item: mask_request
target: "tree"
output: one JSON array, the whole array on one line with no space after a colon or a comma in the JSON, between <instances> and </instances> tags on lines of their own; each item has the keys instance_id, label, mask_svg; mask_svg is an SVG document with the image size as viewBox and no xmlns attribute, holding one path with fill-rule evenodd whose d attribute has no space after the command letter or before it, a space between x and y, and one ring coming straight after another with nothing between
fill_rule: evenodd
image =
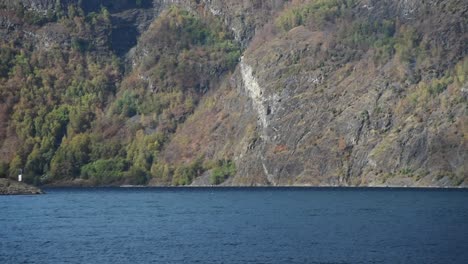
<instances>
[{"instance_id":1,"label":"tree","mask_svg":"<svg viewBox=\"0 0 468 264\"><path fill-rule=\"evenodd\" d=\"M65 139L58 150L55 154L51 162L51 175L53 179L57 179L74 178L80 176L81 167L89 162L90 146L91 141L89 135L85 134L78 134L69 141Z\"/></svg>"},{"instance_id":2,"label":"tree","mask_svg":"<svg viewBox=\"0 0 468 264\"><path fill-rule=\"evenodd\" d=\"M0 162L0 178L6 178L8 176L9 168L9 164L5 162Z\"/></svg>"}]
</instances>

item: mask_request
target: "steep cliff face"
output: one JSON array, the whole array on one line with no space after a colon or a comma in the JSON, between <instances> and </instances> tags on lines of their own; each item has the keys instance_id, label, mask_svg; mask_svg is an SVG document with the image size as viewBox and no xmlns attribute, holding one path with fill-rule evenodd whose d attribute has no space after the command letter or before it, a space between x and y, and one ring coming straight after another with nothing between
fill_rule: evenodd
<instances>
[{"instance_id":1,"label":"steep cliff face","mask_svg":"<svg viewBox=\"0 0 468 264\"><path fill-rule=\"evenodd\" d=\"M225 132L225 138L206 136L215 142L201 144L219 145L220 141L232 147L219 148L221 152L229 148L238 165L238 174L225 183L237 185L261 184L282 185L369 185L424 186L457 185L467 181L466 160L467 84L463 68L467 63L467 21L464 15L468 6L459 1L422 2L418 1L355 1L349 14L344 12L323 22L318 18L311 18L311 22L295 24L280 32L274 32L273 26L266 26L251 43L232 78L237 80L235 86L239 96L247 99L249 103L238 103L240 115L237 119L231 117L232 109L220 106L219 111L230 117L223 122L218 120L217 128L241 123L255 130L241 135ZM390 23L389 32L373 32L368 28L383 23ZM188 139L194 128L192 123L179 131ZM289 10L315 9L311 2L305 3ZM242 121L254 112L257 117L256 123ZM275 22L279 24L284 17L301 11L285 12ZM174 146L170 144L168 150L183 149L183 145ZM381 47L379 41L387 42L391 47ZM188 145L196 145L199 137L195 137ZM387 53L383 59L379 53L388 48ZM194 119L193 123L206 123L201 119ZM226 106L233 101L221 99ZM229 141L236 137L235 143ZM195 150L188 148L188 153Z\"/></svg>"},{"instance_id":2,"label":"steep cliff face","mask_svg":"<svg viewBox=\"0 0 468 264\"><path fill-rule=\"evenodd\" d=\"M262 185L421 186L456 186L468 184L467 162L468 34L468 5L463 0L435 1L398 0L262 1L178 0L121 0L117 1L39 0L0 1L0 34L5 67L0 68L1 99L0 118L0 161L12 168L30 167L44 176L38 180L46 182L58 171L65 171L94 184L115 183L186 184ZM48 151L44 133L50 128L37 128L52 117L22 111L21 107L28 106L28 90L48 91L64 89L65 99L55 95L41 100L59 104L65 109L66 121L52 148ZM53 58L59 57L69 64L64 72L77 75L68 83L55 76L46 78L40 74L45 64L42 52ZM13 95L17 79L26 80L20 96ZM30 53L29 68L19 71L22 59ZM73 95L81 98L80 109L71 107ZM80 142L96 142L89 149L82 146ZM92 74L100 64L105 74ZM19 152L12 151L14 145L24 146ZM79 160L70 165L64 157ZM117 170L108 169L108 164L116 164ZM29 134L22 133L25 127L31 128ZM57 48L64 50L61 56L57 56ZM123 63L118 67L115 55ZM52 104L48 109L58 111Z\"/></svg>"},{"instance_id":3,"label":"steep cliff face","mask_svg":"<svg viewBox=\"0 0 468 264\"><path fill-rule=\"evenodd\" d=\"M232 31L237 41L246 47L258 28L268 21L275 12L281 9L285 1L230 1L208 0L195 1L189 0L121 0L115 1L111 0L93 1L65 0L29 0L13 1L1 0L0 5L12 10L22 6L25 10L36 13L40 16L47 16L47 12L67 12L70 6L81 7L85 13L99 12L101 7L105 7L112 15L112 29L111 43L114 50L120 56L125 55L130 49L136 45L138 37L147 29L152 21L164 10L173 5L177 5L189 10L203 9L203 12L208 12L215 16L218 16Z\"/></svg>"},{"instance_id":4,"label":"steep cliff face","mask_svg":"<svg viewBox=\"0 0 468 264\"><path fill-rule=\"evenodd\" d=\"M466 180L466 97L466 81L443 81L444 76L456 78L455 67L466 64L467 43L466 18L467 6L458 1L443 1L426 3L417 1L376 1L367 3L356 2L349 23L353 23L358 16L372 23L379 23L386 19L400 25L393 27L394 49L387 60L375 61L379 43L372 43L374 47L359 46L359 39L353 39L348 45L346 36L342 37L333 24L317 30L311 29L312 25L300 25L274 37L257 47L251 47L240 67L244 83L251 90L262 90L262 101L253 93L249 94L259 118L259 128L263 131L262 162L266 176L271 184L370 185L456 185ZM413 34L409 49L403 38L408 31ZM255 68L256 73L254 78L249 67ZM365 25L359 24L359 32ZM367 32L359 37L365 39Z\"/></svg>"},{"instance_id":5,"label":"steep cliff face","mask_svg":"<svg viewBox=\"0 0 468 264\"><path fill-rule=\"evenodd\" d=\"M76 3L79 1L71 0L58 0L60 1L54 0L23 0L15 1L5 0L1 0L0 5L4 6L8 8L16 8L20 6L23 6L24 8L32 10L46 14L48 10L54 10L60 5L66 5L74 3Z\"/></svg>"}]
</instances>

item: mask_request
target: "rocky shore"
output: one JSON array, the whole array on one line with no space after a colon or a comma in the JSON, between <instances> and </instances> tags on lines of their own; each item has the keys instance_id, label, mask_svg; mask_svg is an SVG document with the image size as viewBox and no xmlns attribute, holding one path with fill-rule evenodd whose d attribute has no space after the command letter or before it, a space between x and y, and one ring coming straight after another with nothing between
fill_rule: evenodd
<instances>
[{"instance_id":1,"label":"rocky shore","mask_svg":"<svg viewBox=\"0 0 468 264\"><path fill-rule=\"evenodd\" d=\"M34 186L29 185L24 183L11 180L7 179L0 179L0 195L20 195L39 194L43 194L42 190Z\"/></svg>"}]
</instances>

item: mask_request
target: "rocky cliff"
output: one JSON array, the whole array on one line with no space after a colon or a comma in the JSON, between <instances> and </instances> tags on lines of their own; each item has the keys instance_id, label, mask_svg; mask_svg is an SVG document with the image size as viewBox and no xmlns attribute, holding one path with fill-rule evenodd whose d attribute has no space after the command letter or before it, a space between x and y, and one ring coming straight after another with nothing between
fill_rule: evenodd
<instances>
[{"instance_id":1,"label":"rocky cliff","mask_svg":"<svg viewBox=\"0 0 468 264\"><path fill-rule=\"evenodd\" d=\"M232 155L239 164L237 175L229 180L225 184L244 185L266 184L277 185L322 185L433 186L466 184L466 109L466 80L458 83L442 84L442 91L432 91L430 86L437 85L450 68L466 64L467 41L466 20L467 5L459 1L448 2L388 1L364 1L355 3L350 18L342 18L347 22L327 21L322 27L311 24L293 26L282 32L272 32L272 26L268 25L258 33L245 52L231 80L234 98L214 94L222 103L217 106L218 116L227 115L224 120L215 119L212 132L198 138L195 124L206 123L207 110L199 114L200 118L182 127L175 136L185 138L184 144L170 143L166 152L197 153L205 147L194 149L186 146L196 145L199 139L205 145L221 145L217 150L207 146L207 153L220 153ZM381 23L392 20L391 38L401 41L402 28L414 32L413 49L424 49L427 57L404 60L398 50L391 50L388 58L378 61L379 43L349 43L345 32L340 32L345 25L336 23L358 23L358 27L366 27L365 23ZM373 38L372 33L356 33L361 38ZM354 22L358 17L366 22ZM252 121L252 113L256 114L256 121ZM236 124L244 124L240 129Z\"/></svg>"},{"instance_id":2,"label":"rocky cliff","mask_svg":"<svg viewBox=\"0 0 468 264\"><path fill-rule=\"evenodd\" d=\"M466 186L468 182L467 164L468 30L468 4L461 0L437 1L386 0L274 1L163 0L133 1L23 0L15 4L0 0L0 33L4 42L14 48L18 41L34 42L32 54L60 47L72 56L78 50L86 58L121 58L120 72L110 75L111 66L101 66L109 73L104 86L95 85L101 77L85 74L66 86L71 87L87 78L94 78L92 96L84 96L89 90L66 89L66 93L85 98L101 98L100 105L89 99L79 103L90 114L79 118L86 126L76 126L70 99L56 101L67 109L63 131L56 135L57 145L45 150L45 135L32 128L28 134L23 133L25 118L19 120L18 104L24 100L12 96L0 101L5 110L0 120L8 129L0 134L4 162L10 170L22 166L32 166L42 182L55 181L55 174L68 174L96 184L107 184L111 181L160 185L174 184L275 185L356 186ZM4 78L3 87L13 87L11 70ZM37 162L27 152L37 148L42 158ZM10 149L14 143L28 146L16 153ZM90 148L80 147L81 141L97 143ZM32 89L39 89L49 81L40 80ZM109 87L103 99L98 87ZM107 164L116 164L117 169L110 169ZM65 163L67 154L73 162Z\"/></svg>"},{"instance_id":3,"label":"rocky cliff","mask_svg":"<svg viewBox=\"0 0 468 264\"><path fill-rule=\"evenodd\" d=\"M352 40L348 46L340 47L348 39L326 26L319 30L312 30L305 25L300 25L274 37L269 42L257 47L252 47L240 64L240 75L259 118L258 126L261 140L260 149L254 156L260 156L265 176L271 184L368 185L447 185L458 184L466 180L466 133L463 128L466 121L466 100L466 82L441 84L444 88L440 91L432 91L430 86L447 75L447 69L466 63L467 41L466 28L467 20L462 18L467 11L467 6L454 10L454 2L443 1L426 3L417 1L376 1L364 3L356 2L350 23L356 23L354 18L364 19L364 23L358 22L359 38L366 38L361 29L368 23L381 23L385 18L400 24L392 29L397 42L403 42L398 35L406 27L414 33L412 47L415 53L427 53L418 58L404 59L396 43L394 56L382 61L376 61L379 43L374 42L372 47L360 46L359 40Z\"/></svg>"},{"instance_id":4,"label":"rocky cliff","mask_svg":"<svg viewBox=\"0 0 468 264\"><path fill-rule=\"evenodd\" d=\"M0 179L0 195L24 195L41 194L43 193L39 188L22 183L6 179Z\"/></svg>"}]
</instances>

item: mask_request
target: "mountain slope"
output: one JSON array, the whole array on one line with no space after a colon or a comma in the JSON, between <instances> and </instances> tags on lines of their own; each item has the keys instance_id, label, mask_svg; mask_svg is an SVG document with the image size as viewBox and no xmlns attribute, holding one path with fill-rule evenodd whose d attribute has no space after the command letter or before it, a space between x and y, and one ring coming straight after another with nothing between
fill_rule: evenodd
<instances>
[{"instance_id":1,"label":"mountain slope","mask_svg":"<svg viewBox=\"0 0 468 264\"><path fill-rule=\"evenodd\" d=\"M197 118L183 126L175 137L181 143L173 142L167 147L168 157L190 156L201 151L213 156L230 155L238 163L238 174L225 184L320 185L413 185L419 186L456 185L466 182L466 84L467 62L466 5L459 1L430 4L401 4L395 1L380 1L371 6L355 1L329 1L329 6L323 8L320 1L306 1L282 12L278 18L259 32L247 50L234 76L237 93L250 101L250 109L244 110L246 104L222 95L214 95L221 103L209 110L201 108ZM197 123L205 123L208 115L212 111L218 112L213 126L214 132L194 132ZM252 112L258 114L256 123L246 121ZM239 123L246 131L239 138ZM222 145L212 154L214 147L209 145ZM238 106L238 110L230 108L231 103ZM241 113L239 117L231 117L236 112ZM227 136L218 140L220 133ZM232 130L225 131L230 125Z\"/></svg>"},{"instance_id":2,"label":"mountain slope","mask_svg":"<svg viewBox=\"0 0 468 264\"><path fill-rule=\"evenodd\" d=\"M25 168L27 180L39 184L50 183L104 185L112 184L193 185L219 184L228 185L458 186L468 184L466 169L467 138L468 6L464 1L331 0L291 1L130 1L100 1L103 7L80 1L25 0L15 4L0 0L1 29L0 107L0 175L15 175L18 169Z\"/></svg>"}]
</instances>

